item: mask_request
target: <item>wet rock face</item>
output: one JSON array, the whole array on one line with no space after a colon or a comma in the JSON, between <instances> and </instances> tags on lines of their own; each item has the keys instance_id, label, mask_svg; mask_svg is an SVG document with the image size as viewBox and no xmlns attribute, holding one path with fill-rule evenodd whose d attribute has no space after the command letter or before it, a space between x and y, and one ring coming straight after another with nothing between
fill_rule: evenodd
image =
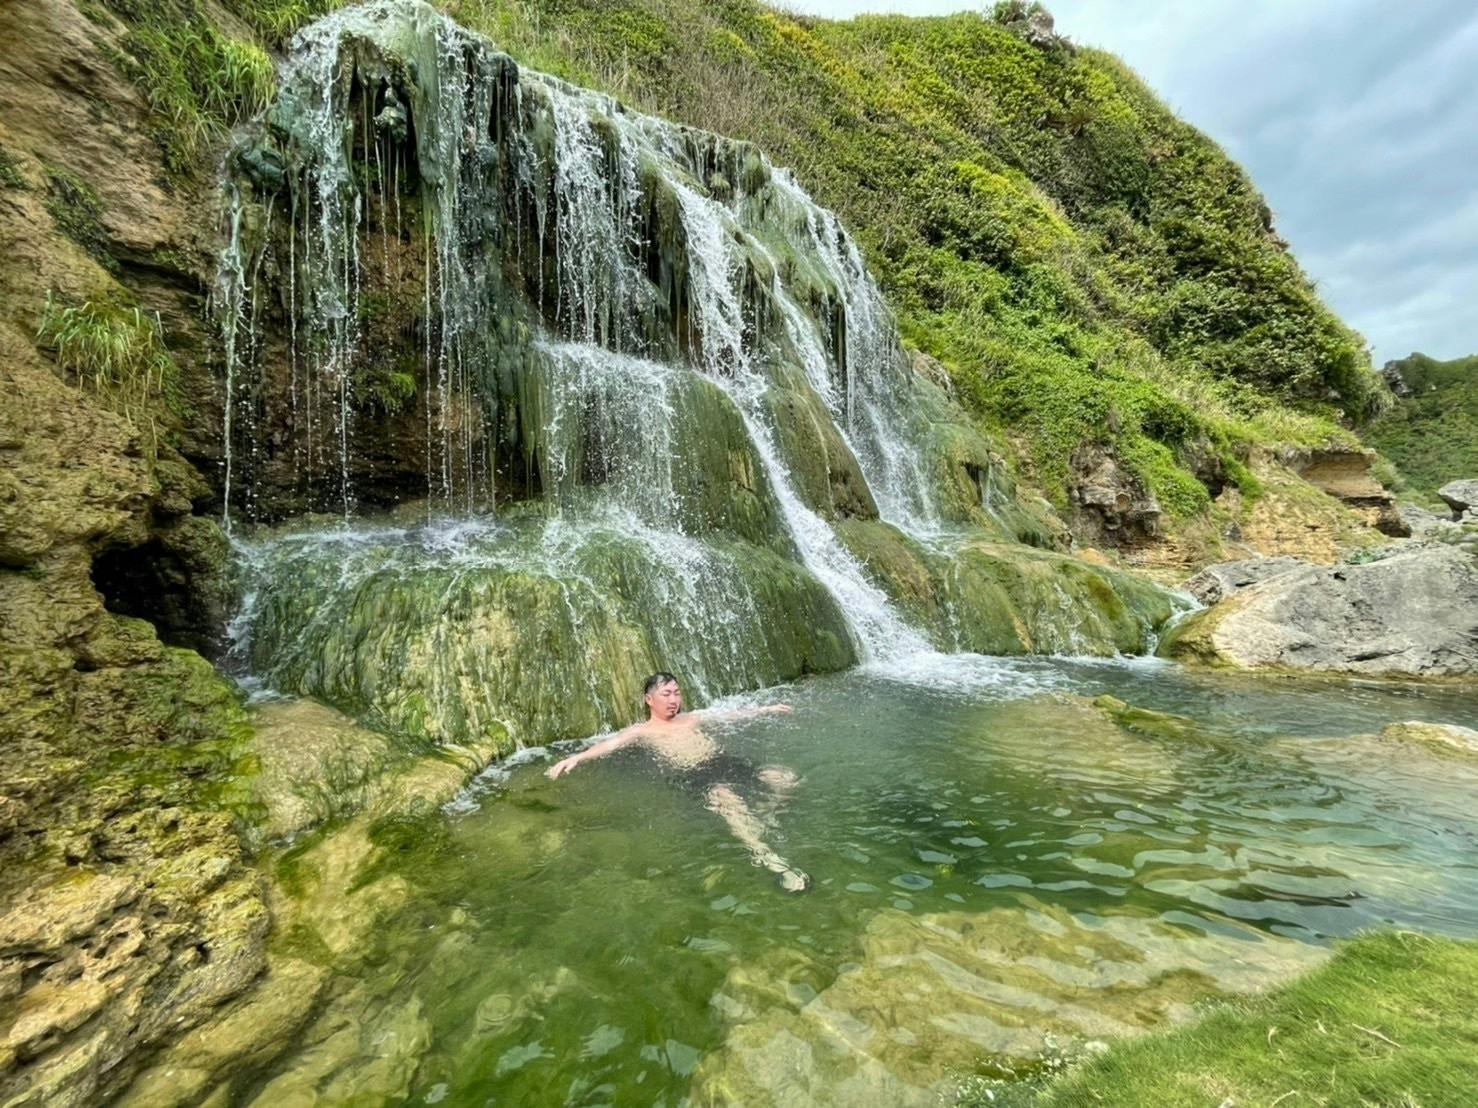
<instances>
[{"instance_id":1,"label":"wet rock face","mask_svg":"<svg viewBox=\"0 0 1478 1108\"><path fill-rule=\"evenodd\" d=\"M227 160L229 242L223 259L221 290L229 432L221 492L237 520L272 522L306 510L367 512L427 496L441 511L468 512L527 499L566 504L570 484L604 485L614 459L598 421L618 397L585 390L597 356L630 367L677 364L701 372L730 393L773 385L766 420L808 506L824 516L876 514L881 499L896 511L927 512L924 475L912 471L899 425L908 421L912 374L880 295L838 222L750 145L623 110L614 101L529 71L424 3L373 3L325 17L293 39L277 103ZM700 440L724 438L726 414L709 405L680 411ZM626 428L644 434L661 414L651 402L624 412ZM680 457L682 443L650 443Z\"/></svg>"},{"instance_id":2,"label":"wet rock face","mask_svg":"<svg viewBox=\"0 0 1478 1108\"><path fill-rule=\"evenodd\" d=\"M1418 676L1464 676L1478 673L1478 561L1471 551L1456 547L1428 546L1361 565L1293 568L1246 587L1215 607L1193 617L1174 631L1168 651L1177 656L1254 668L1278 668Z\"/></svg>"}]
</instances>

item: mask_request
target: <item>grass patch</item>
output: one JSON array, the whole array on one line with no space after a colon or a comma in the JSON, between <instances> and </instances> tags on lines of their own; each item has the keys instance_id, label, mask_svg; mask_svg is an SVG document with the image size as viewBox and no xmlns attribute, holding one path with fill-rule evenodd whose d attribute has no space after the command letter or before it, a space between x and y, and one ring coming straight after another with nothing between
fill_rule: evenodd
<instances>
[{"instance_id":1,"label":"grass patch","mask_svg":"<svg viewBox=\"0 0 1478 1108\"><path fill-rule=\"evenodd\" d=\"M52 350L57 364L70 380L100 397L106 406L122 415L133 426L146 426L157 439L156 417L161 407L173 416L179 415L178 368L165 347L159 319L138 308L104 297L70 305L48 293L37 327L37 343Z\"/></svg>"},{"instance_id":2,"label":"grass patch","mask_svg":"<svg viewBox=\"0 0 1478 1108\"><path fill-rule=\"evenodd\" d=\"M1204 1108L1221 1104L1333 1108L1380 1105L1404 1108L1443 1108L1471 1103L1478 1081L1478 943L1392 931L1366 936L1343 945L1327 965L1272 993L1216 1008L1190 1025L1113 1045L1105 1054L1083 1061L1037 1090L983 1090L960 1101L962 1108L1013 1103L1053 1108L1154 1105L1158 1108Z\"/></svg>"},{"instance_id":3,"label":"grass patch","mask_svg":"<svg viewBox=\"0 0 1478 1108\"><path fill-rule=\"evenodd\" d=\"M112 59L140 88L148 100L153 118L152 130L163 151L167 170L178 175L198 169L202 154L232 126L265 108L275 94L275 70L271 58L259 45L225 36L212 25L197 0L107 0L109 8L129 26L119 50L111 51Z\"/></svg>"},{"instance_id":4,"label":"grass patch","mask_svg":"<svg viewBox=\"0 0 1478 1108\"><path fill-rule=\"evenodd\" d=\"M25 178L20 169L19 161L4 147L0 145L0 188L13 189L24 189L28 187Z\"/></svg>"}]
</instances>

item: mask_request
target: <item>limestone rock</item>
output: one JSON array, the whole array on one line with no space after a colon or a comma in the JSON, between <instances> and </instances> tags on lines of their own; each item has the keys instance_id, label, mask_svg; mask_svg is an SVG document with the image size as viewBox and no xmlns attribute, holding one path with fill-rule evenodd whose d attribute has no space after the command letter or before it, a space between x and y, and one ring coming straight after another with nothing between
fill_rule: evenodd
<instances>
[{"instance_id":1,"label":"limestone rock","mask_svg":"<svg viewBox=\"0 0 1478 1108\"><path fill-rule=\"evenodd\" d=\"M1420 537L1436 526L1449 524L1449 518L1413 505L1401 504L1395 509L1408 529L1410 536Z\"/></svg>"},{"instance_id":2,"label":"limestone rock","mask_svg":"<svg viewBox=\"0 0 1478 1108\"><path fill-rule=\"evenodd\" d=\"M1095 545L1118 547L1136 546L1160 535L1162 510L1158 502L1137 477L1125 468L1107 448L1092 443L1079 446L1072 455L1069 494L1077 530L1091 538Z\"/></svg>"},{"instance_id":3,"label":"limestone rock","mask_svg":"<svg viewBox=\"0 0 1478 1108\"><path fill-rule=\"evenodd\" d=\"M1215 604L1241 589L1286 572L1308 566L1309 562L1290 556L1274 556L1248 559L1209 566L1186 581L1181 587L1204 605Z\"/></svg>"},{"instance_id":4,"label":"limestone rock","mask_svg":"<svg viewBox=\"0 0 1478 1108\"><path fill-rule=\"evenodd\" d=\"M1466 479L1449 482L1438 490L1438 496L1452 508L1454 521L1462 519L1465 514L1478 510L1478 479Z\"/></svg>"},{"instance_id":5,"label":"limestone rock","mask_svg":"<svg viewBox=\"0 0 1478 1108\"><path fill-rule=\"evenodd\" d=\"M1209 610L1194 615L1170 634L1165 649L1171 655L1240 666L1415 676L1463 676L1478 673L1478 560L1465 548L1433 544L1364 564L1294 569L1243 589Z\"/></svg>"},{"instance_id":6,"label":"limestone rock","mask_svg":"<svg viewBox=\"0 0 1478 1108\"><path fill-rule=\"evenodd\" d=\"M1412 533L1395 507L1394 496L1371 474L1371 468L1377 458L1375 451L1330 448L1289 455L1289 464L1306 482L1363 514L1367 522L1385 534L1395 537L1407 537Z\"/></svg>"}]
</instances>

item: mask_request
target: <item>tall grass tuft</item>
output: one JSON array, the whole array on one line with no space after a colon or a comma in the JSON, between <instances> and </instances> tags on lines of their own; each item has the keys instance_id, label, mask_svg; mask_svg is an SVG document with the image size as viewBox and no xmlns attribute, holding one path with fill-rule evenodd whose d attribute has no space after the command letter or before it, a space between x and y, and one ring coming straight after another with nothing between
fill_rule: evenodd
<instances>
[{"instance_id":1,"label":"tall grass tuft","mask_svg":"<svg viewBox=\"0 0 1478 1108\"><path fill-rule=\"evenodd\" d=\"M160 0L148 3L113 1L114 8L131 26L113 60L143 90L155 118L154 132L164 150L169 169L177 173L189 173L206 147L220 138L228 128L264 110L275 94L275 70L270 56L257 44L227 37L214 29L194 0Z\"/></svg>"},{"instance_id":2,"label":"tall grass tuft","mask_svg":"<svg viewBox=\"0 0 1478 1108\"><path fill-rule=\"evenodd\" d=\"M161 404L167 411L178 411L178 368L164 345L160 319L136 306L125 306L103 298L68 305L49 291L37 327L37 342L53 351L56 363L70 381L98 395L106 406L122 415L130 426L148 428L151 441L157 441L157 428L154 417Z\"/></svg>"}]
</instances>

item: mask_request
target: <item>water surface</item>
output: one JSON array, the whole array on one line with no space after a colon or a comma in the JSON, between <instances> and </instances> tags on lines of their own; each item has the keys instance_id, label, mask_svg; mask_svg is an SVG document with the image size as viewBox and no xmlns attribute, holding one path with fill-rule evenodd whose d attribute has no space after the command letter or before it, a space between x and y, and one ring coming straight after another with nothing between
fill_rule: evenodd
<instances>
[{"instance_id":1,"label":"water surface","mask_svg":"<svg viewBox=\"0 0 1478 1108\"><path fill-rule=\"evenodd\" d=\"M1206 999L1274 984L1320 961L1332 939L1380 925L1478 933L1478 764L1362 737L1397 719L1478 723L1478 694L1391 684L1191 674L1163 662L1101 663L932 656L907 666L814 679L754 699L788 699L796 711L719 728L725 749L796 770L801 784L773 815L775 845L816 879L810 893L789 896L734 843L698 798L659 776L641 756L616 755L550 783L542 759L494 771L394 852L418 896L379 940L362 1006L361 1086L413 1104L934 1104L956 1075L1021 1073L1045 1055L1181 1018ZM1124 728L1087 699L1103 693L1186 720ZM311 1049L278 1068L287 1083ZM387 1056L396 1059L396 1080L381 1082Z\"/></svg>"}]
</instances>

